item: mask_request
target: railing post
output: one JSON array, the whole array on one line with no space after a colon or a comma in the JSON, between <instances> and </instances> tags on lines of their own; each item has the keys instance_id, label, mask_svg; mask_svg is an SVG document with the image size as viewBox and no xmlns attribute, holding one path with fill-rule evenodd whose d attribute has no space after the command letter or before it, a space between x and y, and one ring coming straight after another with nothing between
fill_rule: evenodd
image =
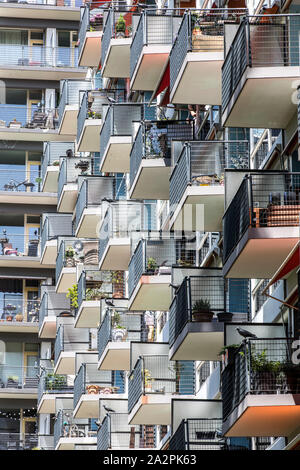
<instances>
[{"instance_id":1,"label":"railing post","mask_svg":"<svg viewBox=\"0 0 300 470\"><path fill-rule=\"evenodd\" d=\"M246 344L245 342L245 349L246 355L245 353L246 369L246 378L247 392L250 392L251 390L251 340L249 339L248 339Z\"/></svg>"},{"instance_id":2,"label":"railing post","mask_svg":"<svg viewBox=\"0 0 300 470\"><path fill-rule=\"evenodd\" d=\"M191 287L191 283L189 275L186 279L186 289L187 301L187 305L189 321L192 321L192 302Z\"/></svg>"},{"instance_id":3,"label":"railing post","mask_svg":"<svg viewBox=\"0 0 300 470\"><path fill-rule=\"evenodd\" d=\"M256 214L254 214L253 207L254 209L253 200L253 186L252 175L248 175L247 178L247 186L248 198L250 206L250 225L253 226L251 227L256 226ZM254 224L254 220L255 218L255 222Z\"/></svg>"},{"instance_id":4,"label":"railing post","mask_svg":"<svg viewBox=\"0 0 300 470\"><path fill-rule=\"evenodd\" d=\"M247 42L246 46L248 50L247 56L246 56L249 67L252 67L252 61L251 44L250 25L248 16L246 16L245 19L245 25L247 33Z\"/></svg>"},{"instance_id":5,"label":"railing post","mask_svg":"<svg viewBox=\"0 0 300 470\"><path fill-rule=\"evenodd\" d=\"M189 441L189 430L188 419L187 419L185 420L184 421L184 435L185 449L183 450L190 450Z\"/></svg>"}]
</instances>

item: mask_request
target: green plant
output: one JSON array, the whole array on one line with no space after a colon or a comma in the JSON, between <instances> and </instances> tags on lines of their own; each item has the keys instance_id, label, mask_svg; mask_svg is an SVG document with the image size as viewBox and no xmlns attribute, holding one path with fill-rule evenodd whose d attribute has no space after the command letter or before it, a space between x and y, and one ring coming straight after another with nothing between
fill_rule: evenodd
<instances>
[{"instance_id":1,"label":"green plant","mask_svg":"<svg viewBox=\"0 0 300 470\"><path fill-rule=\"evenodd\" d=\"M56 374L50 372L46 374L45 381L45 388L49 390L57 390L61 389L65 384L66 386L66 380L65 376Z\"/></svg>"},{"instance_id":2,"label":"green plant","mask_svg":"<svg viewBox=\"0 0 300 470\"><path fill-rule=\"evenodd\" d=\"M101 289L95 288L88 288L87 290L86 288L85 300L89 301L97 299L99 299L107 297L107 294L101 291Z\"/></svg>"},{"instance_id":3,"label":"green plant","mask_svg":"<svg viewBox=\"0 0 300 470\"><path fill-rule=\"evenodd\" d=\"M240 344L230 344L232 345L227 345L222 348L219 352L218 355L220 356L224 355L227 351L227 350L231 349L232 350L238 349L240 346Z\"/></svg>"},{"instance_id":4,"label":"green plant","mask_svg":"<svg viewBox=\"0 0 300 470\"><path fill-rule=\"evenodd\" d=\"M75 284L72 286L73 287L68 289L68 293L66 295L67 298L70 298L71 306L75 308L78 308L78 288L77 284Z\"/></svg>"},{"instance_id":5,"label":"green plant","mask_svg":"<svg viewBox=\"0 0 300 470\"><path fill-rule=\"evenodd\" d=\"M66 250L65 253L66 258L73 258L75 256L75 252L74 248L69 246Z\"/></svg>"},{"instance_id":6,"label":"green plant","mask_svg":"<svg viewBox=\"0 0 300 470\"><path fill-rule=\"evenodd\" d=\"M8 378L6 379L16 382L18 382L19 378L18 376L12 375L13 376L8 376Z\"/></svg>"},{"instance_id":7,"label":"green plant","mask_svg":"<svg viewBox=\"0 0 300 470\"><path fill-rule=\"evenodd\" d=\"M147 270L150 271L154 271L158 266L156 261L153 257L149 257L147 260Z\"/></svg>"},{"instance_id":8,"label":"green plant","mask_svg":"<svg viewBox=\"0 0 300 470\"><path fill-rule=\"evenodd\" d=\"M126 28L126 23L123 15L120 15L120 16L117 21L116 26L116 32L124 32L125 34Z\"/></svg>"},{"instance_id":9,"label":"green plant","mask_svg":"<svg viewBox=\"0 0 300 470\"><path fill-rule=\"evenodd\" d=\"M251 347L251 355L249 349L247 349L247 352L241 351L239 353L242 357L246 357L252 372L268 372L279 373L282 369L282 362L269 360L267 356L267 349L265 349L260 352L259 353L255 352L255 348L253 344Z\"/></svg>"},{"instance_id":10,"label":"green plant","mask_svg":"<svg viewBox=\"0 0 300 470\"><path fill-rule=\"evenodd\" d=\"M123 272L121 271L111 271L111 278L110 282L113 284L119 284L123 282Z\"/></svg>"},{"instance_id":11,"label":"green plant","mask_svg":"<svg viewBox=\"0 0 300 470\"><path fill-rule=\"evenodd\" d=\"M56 160L52 162L52 166L59 166L59 160Z\"/></svg>"},{"instance_id":12,"label":"green plant","mask_svg":"<svg viewBox=\"0 0 300 470\"><path fill-rule=\"evenodd\" d=\"M146 387L150 385L151 385L151 383L154 379L152 378L151 373L148 369L144 369L143 372L144 383Z\"/></svg>"},{"instance_id":13,"label":"green plant","mask_svg":"<svg viewBox=\"0 0 300 470\"><path fill-rule=\"evenodd\" d=\"M192 309L193 312L199 312L203 311L205 312L210 311L210 303L208 299L200 299L196 301L193 306Z\"/></svg>"},{"instance_id":14,"label":"green plant","mask_svg":"<svg viewBox=\"0 0 300 470\"><path fill-rule=\"evenodd\" d=\"M35 179L36 184L37 183L41 183L42 182L42 178L38 177Z\"/></svg>"}]
</instances>

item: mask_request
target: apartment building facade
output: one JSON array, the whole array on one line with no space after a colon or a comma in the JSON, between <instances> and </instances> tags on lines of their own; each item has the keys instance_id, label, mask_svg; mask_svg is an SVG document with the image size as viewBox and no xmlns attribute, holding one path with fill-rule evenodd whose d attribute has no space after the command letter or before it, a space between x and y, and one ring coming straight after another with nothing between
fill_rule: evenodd
<instances>
[{"instance_id":1,"label":"apartment building facade","mask_svg":"<svg viewBox=\"0 0 300 470\"><path fill-rule=\"evenodd\" d=\"M1 225L0 286L0 449L85 450L284 450L300 448L299 296L298 292L299 234L298 88L300 11L295 2L174 1L152 3L61 0L40 3L0 2L0 72L2 100L0 104Z\"/></svg>"}]
</instances>

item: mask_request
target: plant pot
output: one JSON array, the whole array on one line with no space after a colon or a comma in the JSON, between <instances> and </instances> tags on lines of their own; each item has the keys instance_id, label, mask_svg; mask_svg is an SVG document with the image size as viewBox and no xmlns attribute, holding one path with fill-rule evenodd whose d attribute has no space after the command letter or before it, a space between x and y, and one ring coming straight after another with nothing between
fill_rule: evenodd
<instances>
[{"instance_id":1,"label":"plant pot","mask_svg":"<svg viewBox=\"0 0 300 470\"><path fill-rule=\"evenodd\" d=\"M218 321L221 322L231 322L232 320L233 315L234 314L230 313L219 312L218 314L217 312Z\"/></svg>"},{"instance_id":2,"label":"plant pot","mask_svg":"<svg viewBox=\"0 0 300 470\"><path fill-rule=\"evenodd\" d=\"M125 340L127 335L127 329L125 328L113 328L112 331L112 340L118 342L120 342Z\"/></svg>"},{"instance_id":3,"label":"plant pot","mask_svg":"<svg viewBox=\"0 0 300 470\"><path fill-rule=\"evenodd\" d=\"M13 317L9 315L9 316L6 317L6 321L12 321L13 319Z\"/></svg>"},{"instance_id":4,"label":"plant pot","mask_svg":"<svg viewBox=\"0 0 300 470\"><path fill-rule=\"evenodd\" d=\"M75 267L75 259L72 257L66 257L66 267Z\"/></svg>"},{"instance_id":5,"label":"plant pot","mask_svg":"<svg viewBox=\"0 0 300 470\"><path fill-rule=\"evenodd\" d=\"M18 322L22 322L23 320L23 315L19 314L18 313L15 317L15 320Z\"/></svg>"},{"instance_id":6,"label":"plant pot","mask_svg":"<svg viewBox=\"0 0 300 470\"><path fill-rule=\"evenodd\" d=\"M193 311L192 313L192 317L193 321L198 322L211 322L214 314L212 311Z\"/></svg>"},{"instance_id":7,"label":"plant pot","mask_svg":"<svg viewBox=\"0 0 300 470\"><path fill-rule=\"evenodd\" d=\"M117 299L122 299L123 297L123 293L121 292L115 292L112 296L112 298Z\"/></svg>"},{"instance_id":8,"label":"plant pot","mask_svg":"<svg viewBox=\"0 0 300 470\"><path fill-rule=\"evenodd\" d=\"M125 38L125 32L123 31L119 31L116 33L116 37L117 39L120 38Z\"/></svg>"},{"instance_id":9,"label":"plant pot","mask_svg":"<svg viewBox=\"0 0 300 470\"><path fill-rule=\"evenodd\" d=\"M145 387L145 393L151 393L152 391L152 385L151 384L146 386Z\"/></svg>"}]
</instances>

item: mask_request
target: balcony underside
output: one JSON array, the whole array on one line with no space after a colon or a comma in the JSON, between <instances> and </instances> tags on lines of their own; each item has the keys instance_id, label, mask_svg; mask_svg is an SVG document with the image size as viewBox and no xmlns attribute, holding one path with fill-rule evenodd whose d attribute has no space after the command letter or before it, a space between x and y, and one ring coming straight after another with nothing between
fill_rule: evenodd
<instances>
[{"instance_id":1,"label":"balcony underside","mask_svg":"<svg viewBox=\"0 0 300 470\"><path fill-rule=\"evenodd\" d=\"M130 170L130 154L132 146L132 140L131 136L111 136L103 156L102 160L100 164L100 170L103 172L115 172L128 173Z\"/></svg>"},{"instance_id":2,"label":"balcony underside","mask_svg":"<svg viewBox=\"0 0 300 470\"><path fill-rule=\"evenodd\" d=\"M43 205L41 206L50 205L57 205L57 194L53 193L40 192L10 191L0 191L0 204L10 204Z\"/></svg>"},{"instance_id":3,"label":"balcony underside","mask_svg":"<svg viewBox=\"0 0 300 470\"><path fill-rule=\"evenodd\" d=\"M263 227L259 228L249 227L225 263L223 269L223 275L230 278L270 279L279 268L298 241L299 239L299 227Z\"/></svg>"},{"instance_id":4,"label":"balcony underside","mask_svg":"<svg viewBox=\"0 0 300 470\"><path fill-rule=\"evenodd\" d=\"M79 66L84 67L98 67L101 59L101 50L102 32L98 31L91 32L87 32L84 39L84 43L82 47L81 52L79 59Z\"/></svg>"},{"instance_id":5,"label":"balcony underside","mask_svg":"<svg viewBox=\"0 0 300 470\"><path fill-rule=\"evenodd\" d=\"M76 229L75 236L79 238L98 238L99 234L97 228L99 229L98 225L100 221L101 215L101 208L99 202L99 207L88 207L84 209L79 222Z\"/></svg>"},{"instance_id":6,"label":"balcony underside","mask_svg":"<svg viewBox=\"0 0 300 470\"><path fill-rule=\"evenodd\" d=\"M14 321L15 322L10 321L6 321L0 320L0 332L21 333L35 333L35 335L38 331L38 323L36 322L32 322L24 321L20 322Z\"/></svg>"},{"instance_id":7,"label":"balcony underside","mask_svg":"<svg viewBox=\"0 0 300 470\"><path fill-rule=\"evenodd\" d=\"M53 340L56 336L56 316L45 316L43 320L42 324L39 330L39 338L53 338Z\"/></svg>"},{"instance_id":8,"label":"balcony underside","mask_svg":"<svg viewBox=\"0 0 300 470\"><path fill-rule=\"evenodd\" d=\"M234 410L223 424L223 432L227 437L242 436L289 436L299 428L300 416L300 395L284 394L261 394L259 395L247 395L237 408Z\"/></svg>"},{"instance_id":9,"label":"balcony underside","mask_svg":"<svg viewBox=\"0 0 300 470\"><path fill-rule=\"evenodd\" d=\"M71 288L73 284L75 284L77 280L76 277L76 267L63 267L61 272L57 283L56 284L56 293L67 293L69 288Z\"/></svg>"},{"instance_id":10,"label":"balcony underside","mask_svg":"<svg viewBox=\"0 0 300 470\"><path fill-rule=\"evenodd\" d=\"M58 393L43 393L41 400L38 406L37 412L40 414L55 414L56 412L56 398L58 397L62 399L71 399L73 398L73 394L63 394L60 392L56 392Z\"/></svg>"},{"instance_id":11,"label":"balcony underside","mask_svg":"<svg viewBox=\"0 0 300 470\"><path fill-rule=\"evenodd\" d=\"M48 240L45 245L43 252L41 256L40 263L43 265L51 265L55 266L57 253L57 241L58 240L54 239L52 240Z\"/></svg>"},{"instance_id":12,"label":"balcony underside","mask_svg":"<svg viewBox=\"0 0 300 470\"><path fill-rule=\"evenodd\" d=\"M41 80L53 80L58 81L66 79L80 79L84 80L86 76L86 69L82 68L74 67L69 67L61 66L57 67L51 66L46 66L31 65L27 66L17 65L0 65L0 74L2 79Z\"/></svg>"},{"instance_id":13,"label":"balcony underside","mask_svg":"<svg viewBox=\"0 0 300 470\"><path fill-rule=\"evenodd\" d=\"M168 59L171 46L161 45L151 45L147 46L144 46L130 83L130 88L133 90L139 90L150 91L155 90L165 65Z\"/></svg>"},{"instance_id":14,"label":"balcony underside","mask_svg":"<svg viewBox=\"0 0 300 470\"><path fill-rule=\"evenodd\" d=\"M100 310L101 300L83 300L78 310L75 321L74 328L97 328L100 321Z\"/></svg>"},{"instance_id":15,"label":"balcony underside","mask_svg":"<svg viewBox=\"0 0 300 470\"><path fill-rule=\"evenodd\" d=\"M110 341L103 352L100 359L98 363L98 370L125 370L130 371L130 342L126 341L114 342Z\"/></svg>"},{"instance_id":16,"label":"balcony underside","mask_svg":"<svg viewBox=\"0 0 300 470\"><path fill-rule=\"evenodd\" d=\"M130 77L130 52L131 38L122 38L120 39L111 39L109 48L106 57L104 64L102 64L102 77L125 78Z\"/></svg>"},{"instance_id":17,"label":"balcony underside","mask_svg":"<svg viewBox=\"0 0 300 470\"><path fill-rule=\"evenodd\" d=\"M132 410L128 417L129 424L160 425L170 425L172 420L171 413L171 395L161 394L154 394L143 395L140 397L137 403Z\"/></svg>"},{"instance_id":18,"label":"balcony underside","mask_svg":"<svg viewBox=\"0 0 300 470\"><path fill-rule=\"evenodd\" d=\"M54 368L54 373L57 374L70 375L74 375L75 373L75 358L76 352L74 351L62 351L59 356Z\"/></svg>"},{"instance_id":19,"label":"balcony underside","mask_svg":"<svg viewBox=\"0 0 300 470\"><path fill-rule=\"evenodd\" d=\"M78 142L77 143L77 152L100 152L100 134L102 123L102 119L86 119Z\"/></svg>"},{"instance_id":20,"label":"balcony underside","mask_svg":"<svg viewBox=\"0 0 300 470\"><path fill-rule=\"evenodd\" d=\"M76 183L67 183L69 184L65 184L62 190L57 206L57 212L68 213L73 213L76 204L78 189L78 187Z\"/></svg>"},{"instance_id":21,"label":"balcony underside","mask_svg":"<svg viewBox=\"0 0 300 470\"><path fill-rule=\"evenodd\" d=\"M15 2L17 3L5 3L0 6L0 17L13 18L43 19L61 20L76 21L80 21L80 8L77 8L69 6L61 6L40 4L29 4L21 3Z\"/></svg>"},{"instance_id":22,"label":"balcony underside","mask_svg":"<svg viewBox=\"0 0 300 470\"><path fill-rule=\"evenodd\" d=\"M224 186L218 185L220 186L188 186L177 207L173 208L174 212L171 218L170 225L174 230L201 231L211 232L222 231L222 217L224 213Z\"/></svg>"},{"instance_id":23,"label":"balcony underside","mask_svg":"<svg viewBox=\"0 0 300 470\"><path fill-rule=\"evenodd\" d=\"M131 249L130 238L110 238L108 244L102 257L99 263L99 270L118 270L127 271L130 259L131 253Z\"/></svg>"},{"instance_id":24,"label":"balcony underside","mask_svg":"<svg viewBox=\"0 0 300 470\"><path fill-rule=\"evenodd\" d=\"M188 103L214 105L221 105L222 99L221 95L222 85L222 68L224 56L224 52L191 52L187 53L186 57L175 82L174 86L170 92L170 98L172 103L184 104Z\"/></svg>"},{"instance_id":25,"label":"balcony underside","mask_svg":"<svg viewBox=\"0 0 300 470\"><path fill-rule=\"evenodd\" d=\"M66 105L64 109L62 118L60 123L59 130L58 129L59 134L70 135L74 137L76 136L77 130L77 116L79 107L75 104L71 105Z\"/></svg>"},{"instance_id":26,"label":"balcony underside","mask_svg":"<svg viewBox=\"0 0 300 470\"><path fill-rule=\"evenodd\" d=\"M95 445L96 447L97 442L97 438L96 436L94 437L61 437L58 442L56 446L55 450L74 450L76 445Z\"/></svg>"},{"instance_id":27,"label":"balcony underside","mask_svg":"<svg viewBox=\"0 0 300 470\"><path fill-rule=\"evenodd\" d=\"M57 141L64 142L69 140L71 137L61 134L59 134L57 129L40 128L36 128L32 129L23 127L19 128L0 127L0 140L26 141L35 141L40 142Z\"/></svg>"},{"instance_id":28,"label":"balcony underside","mask_svg":"<svg viewBox=\"0 0 300 470\"><path fill-rule=\"evenodd\" d=\"M165 200L169 199L169 179L171 170L169 166L166 166L164 158L156 158L148 159L142 159L138 172L130 189L129 195L131 199L154 199Z\"/></svg>"},{"instance_id":29,"label":"balcony underside","mask_svg":"<svg viewBox=\"0 0 300 470\"><path fill-rule=\"evenodd\" d=\"M171 283L171 275L152 275L154 276L143 275L139 281L129 301L129 310L136 311L154 310L161 311L168 311L171 303L171 288L169 284Z\"/></svg>"},{"instance_id":30,"label":"balcony underside","mask_svg":"<svg viewBox=\"0 0 300 470\"><path fill-rule=\"evenodd\" d=\"M93 418L99 418L100 404L101 399L105 400L106 405L114 409L114 402L121 399L122 397L127 399L124 394L99 393L94 394L82 394L74 410L73 415L74 418L82 419Z\"/></svg>"},{"instance_id":31,"label":"balcony underside","mask_svg":"<svg viewBox=\"0 0 300 470\"><path fill-rule=\"evenodd\" d=\"M48 166L46 172L44 179L42 183L42 191L47 193L57 193L58 185L59 166L55 166L51 165L53 166Z\"/></svg>"},{"instance_id":32,"label":"balcony underside","mask_svg":"<svg viewBox=\"0 0 300 470\"><path fill-rule=\"evenodd\" d=\"M25 399L36 400L37 398L38 393L37 388L33 389L34 388L22 388L18 389L16 388L0 388L0 399L16 399L21 400Z\"/></svg>"},{"instance_id":33,"label":"balcony underside","mask_svg":"<svg viewBox=\"0 0 300 470\"><path fill-rule=\"evenodd\" d=\"M233 127L277 128L280 129L285 129L296 111L296 103L293 103L292 98L294 91L296 90L295 81L299 79L299 67L254 67L252 68L247 68L240 81L226 109L222 116L222 125Z\"/></svg>"},{"instance_id":34,"label":"balcony underside","mask_svg":"<svg viewBox=\"0 0 300 470\"><path fill-rule=\"evenodd\" d=\"M173 345L171 346L169 356L170 360L215 361L221 360L220 359L219 353L224 345L224 323L214 321L210 322L188 322L176 339Z\"/></svg>"}]
</instances>

